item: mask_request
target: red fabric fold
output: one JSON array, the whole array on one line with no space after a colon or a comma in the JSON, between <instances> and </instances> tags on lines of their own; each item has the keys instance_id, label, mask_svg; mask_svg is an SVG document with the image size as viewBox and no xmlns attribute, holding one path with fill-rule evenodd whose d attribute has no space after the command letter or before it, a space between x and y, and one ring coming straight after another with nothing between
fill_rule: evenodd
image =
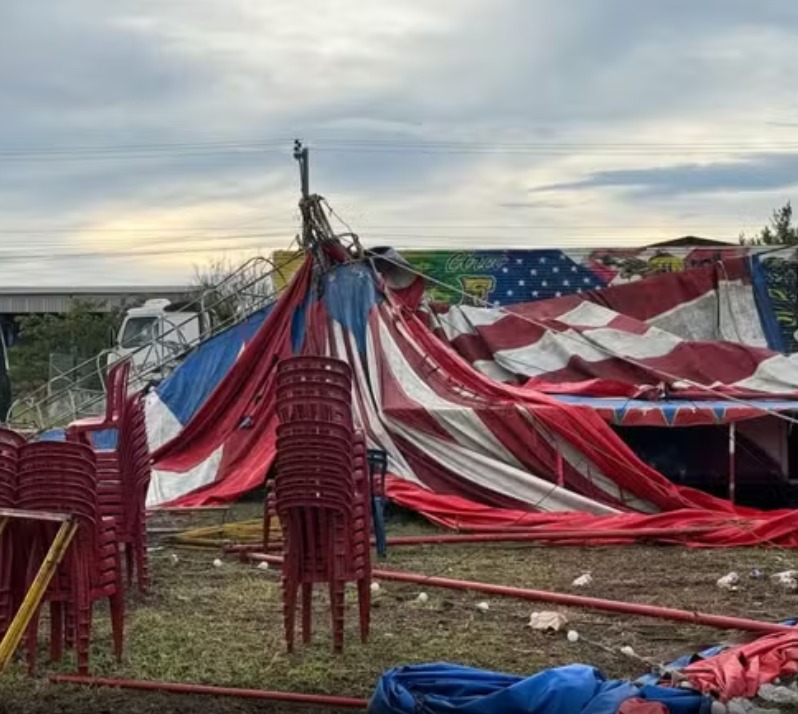
<instances>
[{"instance_id":1,"label":"red fabric fold","mask_svg":"<svg viewBox=\"0 0 798 714\"><path fill-rule=\"evenodd\" d=\"M274 457L276 440L276 419L274 404L276 365L279 360L292 354L291 327L295 309L304 301L309 292L313 261L309 256L296 274L291 284L257 333L247 345L234 366L179 435L156 451L153 455L155 469L183 473L201 463L219 449L224 448L217 480L201 489L175 501L173 505L187 506L230 501L261 483Z\"/></svg>"}]
</instances>

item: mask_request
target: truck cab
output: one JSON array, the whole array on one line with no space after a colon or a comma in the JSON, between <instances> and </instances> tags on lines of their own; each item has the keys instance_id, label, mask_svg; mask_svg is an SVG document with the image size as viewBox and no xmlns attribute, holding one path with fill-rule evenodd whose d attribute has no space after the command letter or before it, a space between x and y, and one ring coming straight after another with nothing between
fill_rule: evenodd
<instances>
[{"instance_id":1,"label":"truck cab","mask_svg":"<svg viewBox=\"0 0 798 714\"><path fill-rule=\"evenodd\" d=\"M178 358L201 341L210 332L212 325L211 316L207 313L182 308L165 299L153 299L145 302L142 306L128 309L115 339L115 344L108 358L109 365L121 359L131 358L135 373L148 372L151 379L158 379L166 375L175 365Z\"/></svg>"}]
</instances>

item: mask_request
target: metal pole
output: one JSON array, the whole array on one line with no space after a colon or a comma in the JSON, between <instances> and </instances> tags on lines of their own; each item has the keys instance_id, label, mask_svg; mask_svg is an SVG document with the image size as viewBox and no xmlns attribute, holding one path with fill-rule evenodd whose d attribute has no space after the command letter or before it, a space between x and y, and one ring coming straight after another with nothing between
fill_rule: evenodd
<instances>
[{"instance_id":1,"label":"metal pole","mask_svg":"<svg viewBox=\"0 0 798 714\"><path fill-rule=\"evenodd\" d=\"M730 502L734 505L736 494L736 465L735 461L736 441L736 425L734 421L729 424L728 473L728 497Z\"/></svg>"},{"instance_id":2,"label":"metal pole","mask_svg":"<svg viewBox=\"0 0 798 714\"><path fill-rule=\"evenodd\" d=\"M638 603L619 601L561 593L447 578L389 570L373 569L372 576L381 580L413 583L426 586L485 593L492 595L511 597L528 601L545 602L570 607L579 607L623 614L686 622L724 629L736 629L750 632L767 633L798 632L795 627L765 621L718 615ZM250 559L277 564L282 563L282 558L278 556L259 555L255 558L250 554Z\"/></svg>"},{"instance_id":3,"label":"metal pole","mask_svg":"<svg viewBox=\"0 0 798 714\"><path fill-rule=\"evenodd\" d=\"M517 598L523 600L553 603L565 606L580 607L624 614L687 622L698 625L705 625L722 629L734 629L762 633L791 632L795 635L796 629L786 625L749 619L709 614L672 608L559 593L496 585L485 583L450 579L375 569L372 575L379 579L422 584L431 587L442 587Z\"/></svg>"},{"instance_id":4,"label":"metal pole","mask_svg":"<svg viewBox=\"0 0 798 714\"><path fill-rule=\"evenodd\" d=\"M711 526L702 527L668 528L560 530L546 530L522 532L459 534L437 534L418 536L397 536L386 538L387 546L417 546L441 544L544 542L550 545L561 542L565 545L600 543L604 545L607 541L631 543L640 540L654 540L670 543L683 543L693 537L717 532L717 527ZM256 560L260 559L262 544L232 544L225 547L225 552L232 553L248 552L252 554L251 559ZM210 539L185 537L177 540L183 544L192 544L216 547L222 546L226 543L220 539ZM160 529L163 531L180 532L181 529ZM376 538L371 538L372 545L376 544ZM273 542L275 549L280 545Z\"/></svg>"},{"instance_id":5,"label":"metal pole","mask_svg":"<svg viewBox=\"0 0 798 714\"><path fill-rule=\"evenodd\" d=\"M313 236L312 232L311 201L309 179L309 153L307 147L304 147L300 140L295 140L293 156L298 162L300 171L301 197L299 204L300 211L302 218L302 238L301 242L303 247L307 248L311 245Z\"/></svg>"},{"instance_id":6,"label":"metal pole","mask_svg":"<svg viewBox=\"0 0 798 714\"><path fill-rule=\"evenodd\" d=\"M368 699L337 696L305 694L293 692L275 691L168 682L99 678L68 675L56 675L49 678L51 682L61 684L70 684L97 687L107 687L170 693L219 696L320 705L333 708L367 709Z\"/></svg>"},{"instance_id":7,"label":"metal pole","mask_svg":"<svg viewBox=\"0 0 798 714\"><path fill-rule=\"evenodd\" d=\"M300 169L301 191L303 200L310 197L309 179L309 153L308 148L304 146L300 140L295 140L294 147L294 157L299 163Z\"/></svg>"}]
</instances>

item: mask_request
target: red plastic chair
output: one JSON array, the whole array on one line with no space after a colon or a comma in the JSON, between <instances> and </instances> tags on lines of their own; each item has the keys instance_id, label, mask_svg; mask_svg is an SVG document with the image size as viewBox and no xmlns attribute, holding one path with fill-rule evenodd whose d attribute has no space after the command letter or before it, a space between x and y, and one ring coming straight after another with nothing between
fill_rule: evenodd
<instances>
[{"instance_id":1,"label":"red plastic chair","mask_svg":"<svg viewBox=\"0 0 798 714\"><path fill-rule=\"evenodd\" d=\"M121 431L121 442L120 446L122 463L124 504L124 535L127 553L128 574L131 575L131 566L135 563L138 588L145 593L149 586L149 575L147 549L146 514L146 498L151 478L151 458L147 439L146 422L142 395L137 393L127 399L124 427Z\"/></svg>"},{"instance_id":2,"label":"red plastic chair","mask_svg":"<svg viewBox=\"0 0 798 714\"><path fill-rule=\"evenodd\" d=\"M14 588L14 548L13 534L16 524L11 523L0 536L0 640L4 635L16 610L16 600ZM12 508L16 506L16 446L12 446L6 442L6 447L0 457L0 508Z\"/></svg>"},{"instance_id":3,"label":"red plastic chair","mask_svg":"<svg viewBox=\"0 0 798 714\"><path fill-rule=\"evenodd\" d=\"M78 669L81 674L88 674L93 602L103 598L109 598L115 655L121 658L124 641L124 589L121 571L115 519L102 516L98 501L96 473L93 450L85 445L67 442L38 442L25 445L20 451L17 490L17 507L26 509L70 513L79 523L78 533L44 597L50 604L51 641L51 658L56 661L61 658L65 636L68 645L74 644L77 653ZM26 586L30 583L54 535L55 524L40 523L26 529L28 552ZM28 665L31 672L35 669L39 615L37 611L28 631Z\"/></svg>"},{"instance_id":4,"label":"red plastic chair","mask_svg":"<svg viewBox=\"0 0 798 714\"><path fill-rule=\"evenodd\" d=\"M24 445L28 441L21 434L5 427L0 427L0 446L7 445L17 449Z\"/></svg>"},{"instance_id":5,"label":"red plastic chair","mask_svg":"<svg viewBox=\"0 0 798 714\"><path fill-rule=\"evenodd\" d=\"M128 582L132 583L135 576L139 590L145 593L149 587L149 573L146 540L146 497L151 475L151 460L148 445L143 400L140 394L127 395L130 363L126 361L117 364L109 371L107 383L108 400L105 419L99 420L83 420L70 426L67 432L68 440L92 445L94 433L114 428L117 433L116 448L96 451L99 502L104 516L117 518L119 542L124 545Z\"/></svg>"},{"instance_id":6,"label":"red plastic chair","mask_svg":"<svg viewBox=\"0 0 798 714\"><path fill-rule=\"evenodd\" d=\"M118 429L121 422L129 385L129 378L131 367L131 361L127 359L115 364L108 370L105 381L106 403L105 417L93 417L79 420L70 424L67 430L67 440L72 441L78 441L93 446L92 435L100 431Z\"/></svg>"},{"instance_id":7,"label":"red plastic chair","mask_svg":"<svg viewBox=\"0 0 798 714\"><path fill-rule=\"evenodd\" d=\"M370 505L367 479L363 478L364 449L355 446L363 441L353 430L351 406L352 374L348 363L328 358L303 356L287 359L278 366L277 412L279 419L275 476L269 486L266 508L266 530L272 507L280 517L283 530L283 564L284 618L287 645L290 652L294 645L296 604L301 587L303 642L309 642L312 634L312 591L315 583L327 582L330 592L334 651L342 650L344 635L344 583L356 581L359 595L361 638L367 640L370 620Z\"/></svg>"}]
</instances>

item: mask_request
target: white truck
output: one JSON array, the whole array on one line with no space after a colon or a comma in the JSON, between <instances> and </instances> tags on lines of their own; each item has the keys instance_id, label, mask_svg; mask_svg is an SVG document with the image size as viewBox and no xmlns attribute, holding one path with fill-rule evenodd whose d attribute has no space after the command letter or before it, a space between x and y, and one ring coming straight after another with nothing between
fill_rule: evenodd
<instances>
[{"instance_id":1,"label":"white truck","mask_svg":"<svg viewBox=\"0 0 798 714\"><path fill-rule=\"evenodd\" d=\"M148 381L165 377L177 363L179 357L211 334L214 324L213 313L201 310L190 310L164 299L153 299L145 302L142 306L129 309L126 313L113 347L108 354L108 366L128 356L132 361L134 374L146 376Z\"/></svg>"}]
</instances>

